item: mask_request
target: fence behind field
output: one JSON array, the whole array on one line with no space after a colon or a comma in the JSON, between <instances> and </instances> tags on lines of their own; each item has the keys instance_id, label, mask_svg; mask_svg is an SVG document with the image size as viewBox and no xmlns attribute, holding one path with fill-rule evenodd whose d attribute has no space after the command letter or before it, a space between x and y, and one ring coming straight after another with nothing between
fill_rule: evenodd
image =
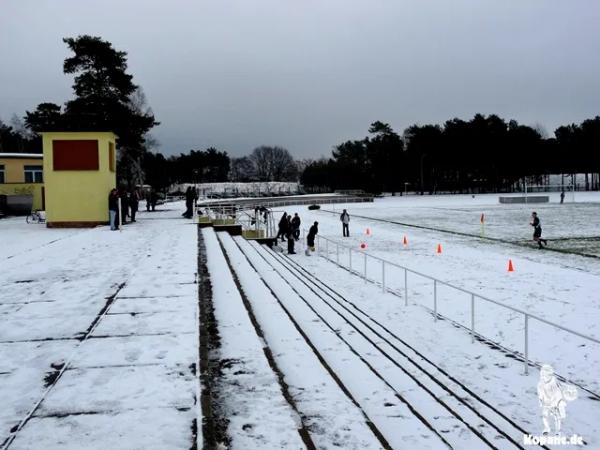
<instances>
[{"instance_id":1,"label":"fence behind field","mask_svg":"<svg viewBox=\"0 0 600 450\"><path fill-rule=\"evenodd\" d=\"M364 279L365 283L370 282L380 285L383 292L389 292L404 299L404 305L408 306L409 296L409 281L413 282L411 287L427 290L430 294L430 306L418 303L433 313L434 319L444 318L469 331L473 343L476 337L498 344L496 340L477 331L476 312L480 308L493 315L492 320L500 318L497 314L505 314L509 322L521 317L523 321L523 333L521 337L508 335L509 345L500 345L510 352L518 355L524 360L524 373L528 374L529 363L535 363L530 357L530 321L537 321L563 331L571 335L596 344L600 344L600 340L593 337L509 305L404 266L341 244L336 241L317 235L317 249L319 256L335 263ZM468 298L467 306L463 303L464 313L463 324L441 313L443 306L440 293L443 289L446 294L453 292L452 311L456 310L456 296ZM502 328L503 332L510 334L510 330ZM447 295L446 300L451 296Z\"/></svg>"},{"instance_id":2,"label":"fence behind field","mask_svg":"<svg viewBox=\"0 0 600 450\"><path fill-rule=\"evenodd\" d=\"M345 196L341 195L323 196L312 196L308 195L306 196L269 198L235 199L223 201L206 201L198 202L197 206L202 208L227 207L235 207L239 209L247 208L248 209L263 206L269 208L298 205L324 204L347 203L354 203L373 202L374 197L369 195L361 196Z\"/></svg>"}]
</instances>

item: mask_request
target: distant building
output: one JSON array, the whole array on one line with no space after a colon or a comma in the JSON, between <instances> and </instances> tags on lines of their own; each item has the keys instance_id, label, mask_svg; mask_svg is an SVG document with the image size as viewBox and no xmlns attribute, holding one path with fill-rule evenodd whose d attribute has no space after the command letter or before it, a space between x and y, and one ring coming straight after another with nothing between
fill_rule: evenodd
<instances>
[{"instance_id":1,"label":"distant building","mask_svg":"<svg viewBox=\"0 0 600 450\"><path fill-rule=\"evenodd\" d=\"M2 203L4 208L13 213L29 213L32 209L41 210L45 209L44 189L43 154L7 153L0 153L0 196L2 196Z\"/></svg>"}]
</instances>

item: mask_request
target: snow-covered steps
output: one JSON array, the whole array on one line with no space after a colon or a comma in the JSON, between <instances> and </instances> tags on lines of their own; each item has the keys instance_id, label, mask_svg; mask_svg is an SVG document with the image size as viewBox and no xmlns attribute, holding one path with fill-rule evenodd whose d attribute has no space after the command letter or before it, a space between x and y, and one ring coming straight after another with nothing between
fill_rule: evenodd
<instances>
[{"instance_id":1,"label":"snow-covered steps","mask_svg":"<svg viewBox=\"0 0 600 450\"><path fill-rule=\"evenodd\" d=\"M258 269L280 297L290 299L292 309L304 315L307 329L327 328L370 369L372 378L381 380L410 410L418 418L453 448L490 448L507 449L522 448L522 436L526 431L505 415L426 359L378 324L370 322L370 318L355 309L331 290L324 287L287 258L260 246L239 241L240 246L253 248L255 254L245 251L249 258L254 260L258 267L264 267L264 271ZM333 345L327 342L325 352ZM296 302L291 301L295 296ZM350 376L350 383L354 377Z\"/></svg>"},{"instance_id":2,"label":"snow-covered steps","mask_svg":"<svg viewBox=\"0 0 600 450\"><path fill-rule=\"evenodd\" d=\"M308 426L312 439L318 448L382 448L383 446L367 423L367 418L352 402L328 372L323 363L306 342L303 333L298 330L269 288L246 259L230 236L220 233L219 237L234 268L242 289L252 306L256 319L260 324L264 334L265 343L269 346L291 392L304 423Z\"/></svg>"},{"instance_id":3,"label":"snow-covered steps","mask_svg":"<svg viewBox=\"0 0 600 450\"><path fill-rule=\"evenodd\" d=\"M217 359L220 368L219 379L211 380L215 419L227 421L226 432L229 446L234 449L265 448L305 448L310 442L299 415L286 397L285 387L280 381L268 349L259 335L260 331L251 320L251 313L238 287L213 229L205 228L200 231L206 257L206 263L211 283L212 308L218 331L219 347L211 351L211 359Z\"/></svg>"},{"instance_id":4,"label":"snow-covered steps","mask_svg":"<svg viewBox=\"0 0 600 450\"><path fill-rule=\"evenodd\" d=\"M242 287L253 306L257 319L263 328L267 344L271 347L300 410L308 423L312 437L319 448L404 448L408 445L416 448L429 449L448 448L443 439L423 424L383 381L373 376L369 369L360 358L346 347L331 330L327 329L299 299L295 293L286 290L287 283L261 257L246 240L219 234L222 242L239 278Z\"/></svg>"}]
</instances>

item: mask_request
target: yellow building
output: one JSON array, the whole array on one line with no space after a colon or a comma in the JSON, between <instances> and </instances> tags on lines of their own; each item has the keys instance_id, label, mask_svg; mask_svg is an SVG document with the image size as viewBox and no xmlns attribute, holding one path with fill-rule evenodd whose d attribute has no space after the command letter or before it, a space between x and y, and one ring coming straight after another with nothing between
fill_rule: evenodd
<instances>
[{"instance_id":1,"label":"yellow building","mask_svg":"<svg viewBox=\"0 0 600 450\"><path fill-rule=\"evenodd\" d=\"M45 184L46 219L48 227L90 227L108 223L109 218L108 207L108 195L111 189L116 188L116 153L115 149L116 135L110 132L42 132L44 157L43 161Z\"/></svg>"},{"instance_id":2,"label":"yellow building","mask_svg":"<svg viewBox=\"0 0 600 450\"><path fill-rule=\"evenodd\" d=\"M43 165L42 160L44 155L40 154L6 153L0 153L0 195L11 197L18 197L23 199L18 202L22 205L26 203L31 203L31 208L37 210L43 210L45 206L44 202Z\"/></svg>"}]
</instances>

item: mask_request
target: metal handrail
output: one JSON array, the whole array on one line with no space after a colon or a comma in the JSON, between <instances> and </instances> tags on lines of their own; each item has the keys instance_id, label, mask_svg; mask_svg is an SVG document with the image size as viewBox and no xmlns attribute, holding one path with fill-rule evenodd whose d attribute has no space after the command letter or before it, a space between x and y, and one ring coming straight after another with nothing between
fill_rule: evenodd
<instances>
[{"instance_id":1,"label":"metal handrail","mask_svg":"<svg viewBox=\"0 0 600 450\"><path fill-rule=\"evenodd\" d=\"M408 303L408 297L407 274L411 273L430 280L434 282L434 312L436 320L438 315L437 308L437 285L438 283L462 292L471 296L471 331L473 340L476 333L474 319L474 299L478 298L523 315L525 324L524 331L524 354L525 374L528 374L528 325L529 319L533 319L600 345L600 340L571 329L521 309L513 307L497 300L492 299L475 292L469 290L455 285L391 261L389 261L377 256L371 255L364 251L355 249L323 236L317 235L318 249L318 254L322 256L320 241L325 241L327 252L327 259L338 264L339 264L339 248L347 249L349 253L349 271L358 275L358 271L353 269L351 255L354 252L364 255L364 270L363 277L367 282L367 262L368 258L378 261L382 264L382 288L384 292L391 292L398 295L397 292L387 288L385 284L385 264L404 270L404 279L405 305ZM336 244L336 256L335 260L329 257L329 242Z\"/></svg>"}]
</instances>

